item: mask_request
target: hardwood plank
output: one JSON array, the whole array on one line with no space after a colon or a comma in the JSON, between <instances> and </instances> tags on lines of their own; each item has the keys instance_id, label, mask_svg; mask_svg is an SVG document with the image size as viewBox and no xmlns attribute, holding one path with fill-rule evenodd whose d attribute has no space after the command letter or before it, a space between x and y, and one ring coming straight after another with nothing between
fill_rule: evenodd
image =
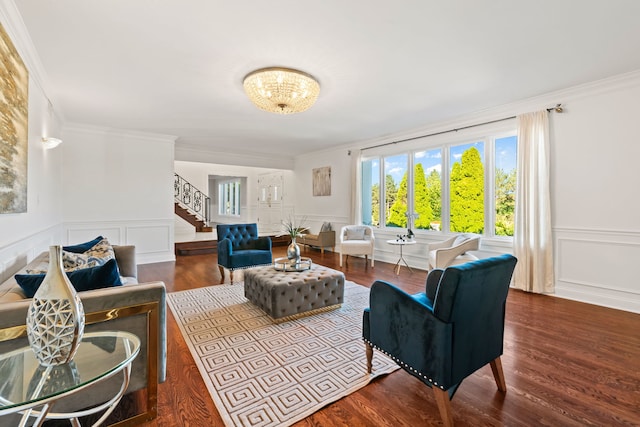
<instances>
[{"instance_id":1,"label":"hardwood plank","mask_svg":"<svg viewBox=\"0 0 640 427\"><path fill-rule=\"evenodd\" d=\"M511 290L507 302L504 354L501 358L507 386L507 394L499 393L489 365L484 367L463 382L451 403L454 423L459 426L469 425L520 426L542 425L557 426L618 426L640 425L640 315L552 297ZM443 425L431 389L403 371L397 371L338 401L299 422L295 426L386 426ZM167 381L159 386L158 418L146 426L223 426L222 422L170 311L167 319L168 335L168 364ZM169 292L219 284L220 280L215 254L177 257L176 262L139 265L140 281L161 280L165 282ZM343 269L347 279L368 287L376 280L385 280L411 293L423 291L426 275L425 270L416 270L411 274L403 268L398 277L393 270L394 265L377 261L374 269L362 259L350 257L348 266ZM317 263L339 270L338 254L311 249L304 253ZM286 247L275 247L274 256L285 256ZM365 358L364 343L361 356Z\"/></svg>"}]
</instances>

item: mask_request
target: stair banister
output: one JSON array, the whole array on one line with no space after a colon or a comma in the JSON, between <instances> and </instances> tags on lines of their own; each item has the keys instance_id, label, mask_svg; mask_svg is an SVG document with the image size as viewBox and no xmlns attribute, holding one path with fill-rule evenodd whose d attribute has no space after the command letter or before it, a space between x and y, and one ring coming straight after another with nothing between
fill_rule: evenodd
<instances>
[{"instance_id":1,"label":"stair banister","mask_svg":"<svg viewBox=\"0 0 640 427\"><path fill-rule=\"evenodd\" d=\"M178 174L174 172L174 201L191 212L199 219L207 224L210 222L210 198L203 192L192 185Z\"/></svg>"}]
</instances>

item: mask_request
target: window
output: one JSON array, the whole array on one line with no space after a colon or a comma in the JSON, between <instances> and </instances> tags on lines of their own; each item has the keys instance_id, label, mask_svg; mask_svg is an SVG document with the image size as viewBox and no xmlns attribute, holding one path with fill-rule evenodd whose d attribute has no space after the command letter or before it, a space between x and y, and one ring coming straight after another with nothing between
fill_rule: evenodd
<instances>
[{"instance_id":1,"label":"window","mask_svg":"<svg viewBox=\"0 0 640 427\"><path fill-rule=\"evenodd\" d=\"M377 159L362 161L362 175L361 179L362 185L362 220L363 224L378 227L380 224L380 161Z\"/></svg>"},{"instance_id":2,"label":"window","mask_svg":"<svg viewBox=\"0 0 640 427\"><path fill-rule=\"evenodd\" d=\"M407 166L408 156L404 154L384 158L385 184L385 223L387 227L407 227L407 189L408 171Z\"/></svg>"},{"instance_id":3,"label":"window","mask_svg":"<svg viewBox=\"0 0 640 427\"><path fill-rule=\"evenodd\" d=\"M484 198L485 180L483 155L484 151L484 143L482 141L450 147L449 200L449 229L453 232L465 232L482 234L484 230Z\"/></svg>"},{"instance_id":4,"label":"window","mask_svg":"<svg viewBox=\"0 0 640 427\"><path fill-rule=\"evenodd\" d=\"M517 145L517 136L510 136L502 138L495 139L495 179L494 183L495 199L495 222L494 224L496 236L513 236L514 230L514 226L516 179Z\"/></svg>"},{"instance_id":5,"label":"window","mask_svg":"<svg viewBox=\"0 0 640 427\"><path fill-rule=\"evenodd\" d=\"M230 180L230 181L219 182L219 215L240 216L240 180Z\"/></svg>"},{"instance_id":6,"label":"window","mask_svg":"<svg viewBox=\"0 0 640 427\"><path fill-rule=\"evenodd\" d=\"M368 225L405 228L409 227L419 230L478 233L491 237L513 237L514 223L517 139L514 131L464 141L452 142L446 145L397 154L364 158L362 162L362 222Z\"/></svg>"},{"instance_id":7,"label":"window","mask_svg":"<svg viewBox=\"0 0 640 427\"><path fill-rule=\"evenodd\" d=\"M442 213L441 192L442 151L440 148L426 151L419 151L414 153L414 213L417 215L414 220L413 227L417 229L424 229L441 230L441 217Z\"/></svg>"}]
</instances>

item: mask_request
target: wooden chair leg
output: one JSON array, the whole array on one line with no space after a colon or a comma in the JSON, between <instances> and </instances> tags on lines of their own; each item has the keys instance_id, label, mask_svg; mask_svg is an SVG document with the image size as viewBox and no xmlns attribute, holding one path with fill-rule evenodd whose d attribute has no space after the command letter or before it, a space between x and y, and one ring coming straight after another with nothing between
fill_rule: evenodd
<instances>
[{"instance_id":1,"label":"wooden chair leg","mask_svg":"<svg viewBox=\"0 0 640 427\"><path fill-rule=\"evenodd\" d=\"M367 342L365 342L366 351L367 367L367 372L370 373L372 372L372 365L373 349L371 345Z\"/></svg>"},{"instance_id":2,"label":"wooden chair leg","mask_svg":"<svg viewBox=\"0 0 640 427\"><path fill-rule=\"evenodd\" d=\"M231 284L235 283L233 281L233 275L234 271L232 270L230 270L230 284Z\"/></svg>"},{"instance_id":3,"label":"wooden chair leg","mask_svg":"<svg viewBox=\"0 0 640 427\"><path fill-rule=\"evenodd\" d=\"M453 421L450 404L450 400L448 392L439 388L435 386L432 386L435 398L442 420L445 427L453 427Z\"/></svg>"},{"instance_id":4,"label":"wooden chair leg","mask_svg":"<svg viewBox=\"0 0 640 427\"><path fill-rule=\"evenodd\" d=\"M490 362L490 364L494 377L497 387L500 391L504 393L507 391L505 378L504 375L500 357L497 358Z\"/></svg>"},{"instance_id":5,"label":"wooden chair leg","mask_svg":"<svg viewBox=\"0 0 640 427\"><path fill-rule=\"evenodd\" d=\"M220 283L221 284L225 283L224 282L224 267L222 265L218 265L220 273L221 278Z\"/></svg>"}]
</instances>

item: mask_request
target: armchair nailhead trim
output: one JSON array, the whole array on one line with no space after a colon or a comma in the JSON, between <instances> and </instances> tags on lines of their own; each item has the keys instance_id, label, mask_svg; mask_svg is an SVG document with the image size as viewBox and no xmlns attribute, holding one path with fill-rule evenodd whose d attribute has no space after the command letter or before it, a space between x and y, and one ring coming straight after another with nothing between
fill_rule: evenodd
<instances>
[{"instance_id":1,"label":"armchair nailhead trim","mask_svg":"<svg viewBox=\"0 0 640 427\"><path fill-rule=\"evenodd\" d=\"M395 362L399 364L403 367L410 370L411 372L415 372L418 376L423 378L435 386L445 391L444 387L426 376L419 371L408 365L402 361L399 360L394 356L381 349L377 346L368 340L364 338L362 339L376 350L384 354Z\"/></svg>"},{"instance_id":2,"label":"armchair nailhead trim","mask_svg":"<svg viewBox=\"0 0 640 427\"><path fill-rule=\"evenodd\" d=\"M267 265L271 265L270 263L268 264L263 264L253 265L238 267L231 268L225 267L226 268L233 271L238 270L250 269L251 268L263 266Z\"/></svg>"}]
</instances>

